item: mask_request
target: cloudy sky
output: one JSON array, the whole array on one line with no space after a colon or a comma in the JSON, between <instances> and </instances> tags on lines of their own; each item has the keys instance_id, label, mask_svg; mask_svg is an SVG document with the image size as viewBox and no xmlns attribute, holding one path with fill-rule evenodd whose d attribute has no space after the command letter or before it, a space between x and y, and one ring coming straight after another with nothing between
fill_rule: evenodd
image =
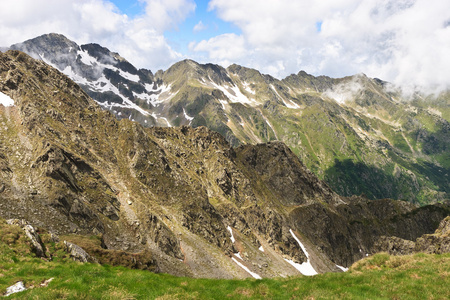
<instances>
[{"instance_id":1,"label":"cloudy sky","mask_svg":"<svg viewBox=\"0 0 450 300\"><path fill-rule=\"evenodd\" d=\"M315 75L326 75L334 77L363 73L399 84L415 84L431 87L450 87L450 1L446 0L212 0L60 0L0 0L0 46L7 46L46 33L54 32L61 33L80 44L94 42L119 53L137 66L155 70L166 69L173 63L185 58L190 58L202 63L211 62L227 66L234 63L253 68L280 78L302 70Z\"/></svg>"}]
</instances>

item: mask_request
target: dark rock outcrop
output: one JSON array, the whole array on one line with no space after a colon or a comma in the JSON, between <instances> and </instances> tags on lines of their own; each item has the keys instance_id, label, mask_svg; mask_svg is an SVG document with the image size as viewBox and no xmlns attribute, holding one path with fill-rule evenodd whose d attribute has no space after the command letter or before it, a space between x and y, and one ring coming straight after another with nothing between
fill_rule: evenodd
<instances>
[{"instance_id":1,"label":"dark rock outcrop","mask_svg":"<svg viewBox=\"0 0 450 300\"><path fill-rule=\"evenodd\" d=\"M425 234L419 237L414 241L403 239L396 237L389 237L385 236L381 237L374 246L375 250L380 252L383 251L393 255L405 255L419 252L437 254L450 253L450 217L447 217L441 221L437 230L432 234Z\"/></svg>"}]
</instances>

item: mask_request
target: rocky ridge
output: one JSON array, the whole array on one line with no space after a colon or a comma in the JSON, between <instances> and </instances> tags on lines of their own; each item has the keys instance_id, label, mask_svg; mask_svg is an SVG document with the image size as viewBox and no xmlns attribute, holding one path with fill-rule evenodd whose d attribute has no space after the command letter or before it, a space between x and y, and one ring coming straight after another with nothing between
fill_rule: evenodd
<instances>
[{"instance_id":1,"label":"rocky ridge","mask_svg":"<svg viewBox=\"0 0 450 300\"><path fill-rule=\"evenodd\" d=\"M119 119L127 118L138 121L144 126L172 126L189 125L193 127L205 126L222 134L230 144L234 146L279 140L288 145L294 152L320 179L324 180L340 195L347 196L364 194L371 199L394 198L422 204L439 202L449 198L449 123L450 119L449 94L445 93L437 96L415 95L412 100L406 100L398 90L382 80L369 78L363 74L336 79L323 76L315 77L302 71L280 80L252 69L236 65L225 68L212 64L199 64L191 60L178 62L165 71L159 71L154 74L148 70L136 68L119 55L97 44L78 45L59 34L48 34L14 45L9 48L23 51L57 68L76 82L105 109L110 111Z\"/></svg>"},{"instance_id":2,"label":"rocky ridge","mask_svg":"<svg viewBox=\"0 0 450 300\"><path fill-rule=\"evenodd\" d=\"M339 271L337 265L345 267L375 250L374 244L381 235L390 235L412 240L435 230L442 219L450 214L448 204L417 207L410 203L388 200L371 201L363 197L341 197L315 176L286 145L280 142L232 147L223 136L204 127L146 128L127 119L118 120L109 112L104 110L76 84L59 71L17 50L0 54L0 91L14 100L14 106L0 108L0 217L20 219L58 234L99 235L105 249L138 253L148 252L158 271L185 276L227 278L241 278L256 275L263 277L286 276L300 274L292 264L310 264L316 272Z\"/></svg>"}]
</instances>

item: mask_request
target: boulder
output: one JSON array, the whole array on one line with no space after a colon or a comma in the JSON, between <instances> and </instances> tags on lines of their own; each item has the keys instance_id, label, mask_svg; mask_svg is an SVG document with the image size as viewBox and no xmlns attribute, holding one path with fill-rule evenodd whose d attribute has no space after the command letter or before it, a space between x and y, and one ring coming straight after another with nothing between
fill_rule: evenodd
<instances>
[{"instance_id":1,"label":"boulder","mask_svg":"<svg viewBox=\"0 0 450 300\"><path fill-rule=\"evenodd\" d=\"M21 281L20 281L15 284L11 286L6 289L6 293L3 295L6 297L11 295L12 294L24 291L26 290L26 287L25 287L23 282Z\"/></svg>"},{"instance_id":2,"label":"boulder","mask_svg":"<svg viewBox=\"0 0 450 300\"><path fill-rule=\"evenodd\" d=\"M90 256L84 249L77 245L66 241L64 241L65 251L70 254L70 255L74 261L77 261L85 263L89 262L94 263L98 263L96 259Z\"/></svg>"}]
</instances>

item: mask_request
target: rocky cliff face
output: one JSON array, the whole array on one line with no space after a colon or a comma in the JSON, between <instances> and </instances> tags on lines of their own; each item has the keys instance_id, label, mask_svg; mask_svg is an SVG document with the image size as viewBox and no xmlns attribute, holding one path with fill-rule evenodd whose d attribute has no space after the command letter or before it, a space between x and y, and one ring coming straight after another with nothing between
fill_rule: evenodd
<instances>
[{"instance_id":1,"label":"rocky cliff face","mask_svg":"<svg viewBox=\"0 0 450 300\"><path fill-rule=\"evenodd\" d=\"M382 236L376 243L374 248L378 251L384 251L394 255L405 255L420 252L434 254L450 253L450 217L447 217L441 221L438 228L434 234L425 234L414 241L397 237L392 237Z\"/></svg>"},{"instance_id":2,"label":"rocky cliff face","mask_svg":"<svg viewBox=\"0 0 450 300\"><path fill-rule=\"evenodd\" d=\"M362 197L344 198L335 193L312 173L284 143L276 142L232 148L223 136L204 127L146 128L127 119L118 120L109 112L104 110L76 84L59 71L17 50L0 54L0 92L14 99L14 107L0 107L0 217L8 219L25 219L33 225L43 227L56 234L100 235L106 249L149 254L155 270L185 276L229 278L286 276L298 274L307 266L318 272L340 271L336 264L346 266L374 250L374 243L382 234L412 239L435 230L442 219L450 213L448 205L436 205L419 208L411 204L389 200L370 201Z\"/></svg>"},{"instance_id":3,"label":"rocky cliff face","mask_svg":"<svg viewBox=\"0 0 450 300\"><path fill-rule=\"evenodd\" d=\"M437 96L417 95L411 100L404 99L401 93L382 80L369 78L363 74L337 79L324 76L315 77L302 71L280 80L251 69L236 65L225 68L211 64L199 64L191 60L178 62L165 71L152 72L144 69L137 69L118 54L96 44L78 45L61 35L49 34L10 47L21 50L56 67L78 84L105 109L111 111L117 118L135 120L145 126L174 126L189 125L193 127L205 126L220 133L233 146L281 140L303 161L305 165L341 195L347 196L364 194L371 199L395 198L423 205L449 199L449 143L450 113L448 92Z\"/></svg>"}]
</instances>

